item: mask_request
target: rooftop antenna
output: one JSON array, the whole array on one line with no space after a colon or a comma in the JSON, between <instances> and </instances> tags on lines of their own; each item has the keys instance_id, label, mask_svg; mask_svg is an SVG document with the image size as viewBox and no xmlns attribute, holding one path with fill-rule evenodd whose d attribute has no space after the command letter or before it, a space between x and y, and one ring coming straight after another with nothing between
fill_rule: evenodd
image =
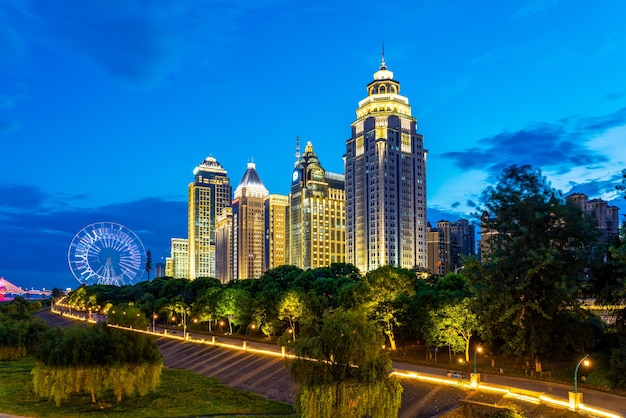
<instances>
[{"instance_id":1,"label":"rooftop antenna","mask_svg":"<svg viewBox=\"0 0 626 418\"><path fill-rule=\"evenodd\" d=\"M386 68L385 58L384 47L384 41L382 41L382 57L380 69L383 70L387 69Z\"/></svg>"},{"instance_id":2,"label":"rooftop antenna","mask_svg":"<svg viewBox=\"0 0 626 418\"><path fill-rule=\"evenodd\" d=\"M296 154L295 152L296 161L298 161L299 160L301 155L300 152L300 138L298 134L296 137Z\"/></svg>"}]
</instances>

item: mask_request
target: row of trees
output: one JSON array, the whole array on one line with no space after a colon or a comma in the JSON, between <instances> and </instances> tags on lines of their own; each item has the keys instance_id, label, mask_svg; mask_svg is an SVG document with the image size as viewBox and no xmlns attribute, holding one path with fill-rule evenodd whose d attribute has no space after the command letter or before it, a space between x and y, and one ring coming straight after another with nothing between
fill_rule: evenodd
<instances>
[{"instance_id":1,"label":"row of trees","mask_svg":"<svg viewBox=\"0 0 626 418\"><path fill-rule=\"evenodd\" d=\"M35 394L54 400L58 406L72 394L85 392L90 393L92 402L96 403L98 398L111 391L115 394L118 403L122 401L122 395L130 396L137 395L142 396L156 389L159 383L163 362L162 357L154 340L142 334L127 332L107 327L105 323L97 326L79 327L64 329L55 328L45 333L45 342L34 351L38 361L32 372Z\"/></svg>"},{"instance_id":2,"label":"row of trees","mask_svg":"<svg viewBox=\"0 0 626 418\"><path fill-rule=\"evenodd\" d=\"M156 342L151 338L142 334L131 333L109 328L104 324L96 326L86 326L63 329L59 328L49 328L47 324L32 314L42 309L42 303L38 301L29 301L17 296L14 300L0 303L0 360L15 360L30 354L37 359L36 365L32 371L35 394L54 401L58 406L72 394L85 392L90 393L93 403L111 391L119 403L123 396L144 395L156 389L159 383L163 361Z\"/></svg>"},{"instance_id":3,"label":"row of trees","mask_svg":"<svg viewBox=\"0 0 626 418\"><path fill-rule=\"evenodd\" d=\"M480 338L491 352L502 352L525 361L534 360L536 371L541 371L542 360L580 354L592 349L613 350L612 357L617 363L626 353L620 348L626 341L623 310L614 325L603 324L598 317L581 307L580 298L593 297L604 303L624 303L626 251L623 234L610 242L598 242L595 221L549 186L540 171L528 166L504 169L497 185L486 190L483 195L484 206L479 214L490 230L498 232L488 239L489 248L482 262L476 259L465 260L465 268L440 278L423 272L385 266L363 275L351 264L334 264L326 268L303 270L293 266L283 266L266 272L260 278L236 281L224 284L210 277L192 280L161 278L127 287L97 286L75 290L66 299L76 307L110 312L133 307L141 311L144 322L156 312L160 321L174 316L179 324L183 314L203 324L210 332L223 320L231 333L245 329L253 322L267 337L275 337L283 344L320 336L324 316L342 310L348 312L362 312L374 327L384 335L386 347L392 350L408 341L421 341L432 347L449 347L451 351L463 353L468 361L474 339ZM129 315L114 320L131 321Z\"/></svg>"},{"instance_id":4,"label":"row of trees","mask_svg":"<svg viewBox=\"0 0 626 418\"><path fill-rule=\"evenodd\" d=\"M30 348L35 347L40 343L42 334L47 328L45 322L33 317L32 312L42 309L42 305L40 301L31 302L27 301L22 297L18 296L12 302L0 303L0 360L15 360L24 357L28 352Z\"/></svg>"}]
</instances>

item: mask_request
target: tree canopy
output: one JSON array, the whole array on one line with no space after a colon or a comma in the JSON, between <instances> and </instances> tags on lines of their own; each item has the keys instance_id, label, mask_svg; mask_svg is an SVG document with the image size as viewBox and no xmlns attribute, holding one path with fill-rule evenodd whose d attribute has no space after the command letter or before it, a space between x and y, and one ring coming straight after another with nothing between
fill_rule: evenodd
<instances>
[{"instance_id":1,"label":"tree canopy","mask_svg":"<svg viewBox=\"0 0 626 418\"><path fill-rule=\"evenodd\" d=\"M539 170L528 166L510 166L504 170L497 185L489 188L483 193L484 211L482 217L484 229L493 233L484 238L484 263L471 263L464 268L477 292L475 310L488 331L487 338L493 340L497 338L506 353L533 357L540 372L540 357L558 356L565 351L587 349L579 340L569 341L563 338L563 327L574 327L581 320L578 299L586 265L595 237L595 226L578 206L566 202L558 191L552 189Z\"/></svg>"}]
</instances>

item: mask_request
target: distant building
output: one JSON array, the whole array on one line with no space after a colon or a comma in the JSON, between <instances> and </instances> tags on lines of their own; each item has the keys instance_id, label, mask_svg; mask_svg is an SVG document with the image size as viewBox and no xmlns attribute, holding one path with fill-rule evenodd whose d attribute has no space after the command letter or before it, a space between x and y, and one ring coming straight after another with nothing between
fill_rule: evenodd
<instances>
[{"instance_id":1,"label":"distant building","mask_svg":"<svg viewBox=\"0 0 626 418\"><path fill-rule=\"evenodd\" d=\"M267 197L264 202L265 218L265 270L273 269L280 266L287 264L287 258L288 250L287 246L289 230L288 229L288 217L289 197L284 195L272 194Z\"/></svg>"},{"instance_id":2,"label":"distant building","mask_svg":"<svg viewBox=\"0 0 626 418\"><path fill-rule=\"evenodd\" d=\"M175 278L189 278L189 265L188 240L180 238L171 238L171 250L170 252L171 256L166 260L166 275Z\"/></svg>"},{"instance_id":3,"label":"distant building","mask_svg":"<svg viewBox=\"0 0 626 418\"><path fill-rule=\"evenodd\" d=\"M619 208L616 206L610 205L605 201L601 199L593 199L589 200L587 195L582 193L575 193L566 197L567 200L576 204L586 213L591 214L597 222L597 227L600 232L600 241L606 242L619 234Z\"/></svg>"},{"instance_id":4,"label":"distant building","mask_svg":"<svg viewBox=\"0 0 626 418\"><path fill-rule=\"evenodd\" d=\"M302 155L296 162L292 175L291 191L289 197L288 215L289 221L289 250L288 263L303 269L326 267L333 263L345 263L345 203L344 180L343 175L326 172L320 163L312 144L308 142Z\"/></svg>"},{"instance_id":5,"label":"distant building","mask_svg":"<svg viewBox=\"0 0 626 418\"><path fill-rule=\"evenodd\" d=\"M219 279L223 284L233 279L232 268L232 244L231 244L233 220L232 212L232 208L229 207L224 209L220 215L216 219L216 273L215 278Z\"/></svg>"},{"instance_id":6,"label":"distant building","mask_svg":"<svg viewBox=\"0 0 626 418\"><path fill-rule=\"evenodd\" d=\"M387 69L383 54L380 69L374 73L374 80L367 85L367 97L360 101L356 112L357 118L352 124L352 134L346 143L345 166L346 218L346 261L353 264L361 271L366 272L387 264L410 269L428 268L427 228L426 215L426 151L423 146L423 136L417 132L417 120L412 116L408 98L400 95L400 83L393 79L393 73Z\"/></svg>"},{"instance_id":7,"label":"distant building","mask_svg":"<svg viewBox=\"0 0 626 418\"><path fill-rule=\"evenodd\" d=\"M441 275L445 275L445 266L444 261L447 257L442 253L446 246L442 241L442 236L437 228L432 228L429 222L428 225L427 239L428 253L428 271L433 274Z\"/></svg>"},{"instance_id":8,"label":"distant building","mask_svg":"<svg viewBox=\"0 0 626 418\"><path fill-rule=\"evenodd\" d=\"M444 275L450 272L458 271L462 266L464 257L476 254L475 245L475 227L466 220L462 219L454 222L443 220L436 223L437 227L433 228L428 224L428 268L431 273L435 274Z\"/></svg>"},{"instance_id":9,"label":"distant building","mask_svg":"<svg viewBox=\"0 0 626 418\"><path fill-rule=\"evenodd\" d=\"M481 217L481 223L480 227L481 231L481 239L478 243L479 253L480 251L479 258L483 263L491 252L491 241L495 235L497 237L498 231L489 226L494 224L495 219L490 217L487 211L484 211Z\"/></svg>"},{"instance_id":10,"label":"distant building","mask_svg":"<svg viewBox=\"0 0 626 418\"><path fill-rule=\"evenodd\" d=\"M154 264L156 265L155 266L154 270L155 274L155 278L159 277L163 277L166 276L166 263L164 262L158 262Z\"/></svg>"},{"instance_id":11,"label":"distant building","mask_svg":"<svg viewBox=\"0 0 626 418\"><path fill-rule=\"evenodd\" d=\"M188 185L188 234L189 268L188 278L192 280L199 277L215 277L215 228L216 218L224 209L230 205L232 190L227 172L213 157L207 157L194 171L194 181Z\"/></svg>"}]
</instances>

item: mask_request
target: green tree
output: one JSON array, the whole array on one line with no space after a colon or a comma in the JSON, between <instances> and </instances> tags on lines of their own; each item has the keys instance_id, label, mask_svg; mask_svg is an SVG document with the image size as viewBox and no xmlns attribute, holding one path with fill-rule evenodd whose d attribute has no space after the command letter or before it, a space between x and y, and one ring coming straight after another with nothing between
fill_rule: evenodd
<instances>
[{"instance_id":1,"label":"green tree","mask_svg":"<svg viewBox=\"0 0 626 418\"><path fill-rule=\"evenodd\" d=\"M487 188L483 194L484 205L483 228L494 233L484 239L488 245L483 264L468 262L464 269L477 292L477 310L491 340L499 339L506 354L534 357L537 372L541 370L541 358L561 355L565 351L574 352L584 348L579 341L566 341L558 337L563 331L556 327L569 322L558 320L562 316L580 312L577 298L590 249L589 243L594 242L595 227L576 205L565 202L560 193L550 187L540 171L529 166L511 166L504 170L496 186Z\"/></svg>"},{"instance_id":2,"label":"green tree","mask_svg":"<svg viewBox=\"0 0 626 418\"><path fill-rule=\"evenodd\" d=\"M58 406L73 393L89 392L93 402L110 390L120 403L123 395L130 396L137 394L141 396L155 390L159 383L163 364L162 357L154 340L142 334L127 332L108 328L105 323L97 326L75 327L62 330L58 328L50 330L44 342L36 353L37 363L32 372L35 394L54 400Z\"/></svg>"},{"instance_id":3,"label":"green tree","mask_svg":"<svg viewBox=\"0 0 626 418\"><path fill-rule=\"evenodd\" d=\"M291 330L292 340L296 342L296 325L306 315L306 308L303 294L295 290L290 290L284 294L278 305L278 319L285 320L289 323L289 329Z\"/></svg>"},{"instance_id":4,"label":"green tree","mask_svg":"<svg viewBox=\"0 0 626 418\"><path fill-rule=\"evenodd\" d=\"M471 311L469 298L447 303L443 303L438 307L430 312L430 327L429 341L436 346L449 346L453 352L459 352L463 351L465 355L465 361L469 363L470 341L472 336L479 328L480 324L475 313Z\"/></svg>"},{"instance_id":5,"label":"green tree","mask_svg":"<svg viewBox=\"0 0 626 418\"><path fill-rule=\"evenodd\" d=\"M220 292L217 304L217 312L219 316L227 318L229 327L229 331L232 335L233 330L233 326L242 323L251 318L251 313L252 299L250 293L245 290L232 287L229 287Z\"/></svg>"},{"instance_id":6,"label":"green tree","mask_svg":"<svg viewBox=\"0 0 626 418\"><path fill-rule=\"evenodd\" d=\"M132 303L124 303L114 306L108 310L108 315L107 322L113 324L128 327L132 327L136 329L141 329L145 330L148 324L148 319L139 307L136 306Z\"/></svg>"},{"instance_id":7,"label":"green tree","mask_svg":"<svg viewBox=\"0 0 626 418\"><path fill-rule=\"evenodd\" d=\"M0 304L0 360L16 360L35 350L42 340L42 336L48 328L45 322L33 316L32 313L35 309L41 309L41 304L39 301L35 302L27 301L22 297L18 296L12 302Z\"/></svg>"},{"instance_id":8,"label":"green tree","mask_svg":"<svg viewBox=\"0 0 626 418\"><path fill-rule=\"evenodd\" d=\"M291 365L291 372L299 386L294 402L296 408L302 417L320 417L324 418L365 416L386 418L397 416L401 401L402 387L397 379L389 374L391 367L391 360L381 348L383 340L381 331L376 325L372 325L364 311L348 311L339 308L333 312L325 312L319 336L300 339L295 345L296 358Z\"/></svg>"},{"instance_id":9,"label":"green tree","mask_svg":"<svg viewBox=\"0 0 626 418\"><path fill-rule=\"evenodd\" d=\"M211 323L218 319L218 302L222 288L215 286L217 287L207 287L204 291L195 301L192 305L192 311L194 315L196 315L201 322L207 322L209 333L211 330Z\"/></svg>"},{"instance_id":10,"label":"green tree","mask_svg":"<svg viewBox=\"0 0 626 418\"><path fill-rule=\"evenodd\" d=\"M368 306L375 321L382 326L384 333L387 337L392 351L396 350L396 343L394 329L400 325L401 312L409 303L411 298L415 292L415 287L416 277L415 273L409 270L388 266L384 266L375 270L368 272L366 276L366 281L369 286L369 297L370 301Z\"/></svg>"}]
</instances>

